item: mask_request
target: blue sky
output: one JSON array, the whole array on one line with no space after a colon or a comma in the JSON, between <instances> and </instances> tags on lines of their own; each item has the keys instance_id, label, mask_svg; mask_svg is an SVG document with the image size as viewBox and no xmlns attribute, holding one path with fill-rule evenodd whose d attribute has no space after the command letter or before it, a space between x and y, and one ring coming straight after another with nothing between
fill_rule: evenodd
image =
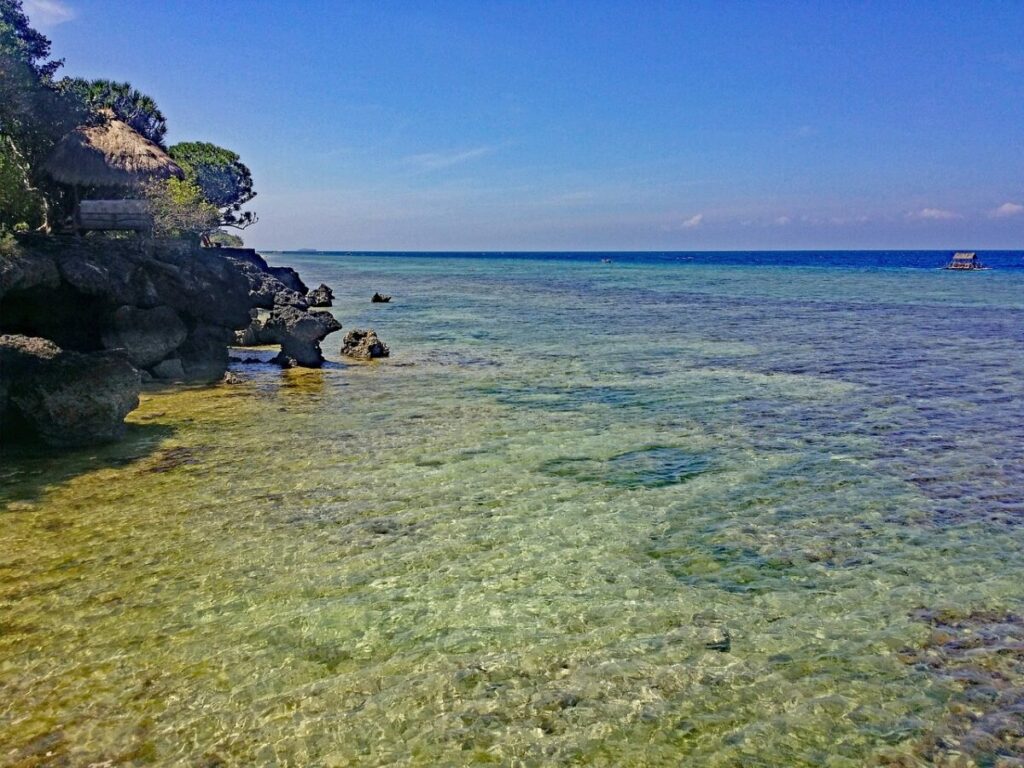
<instances>
[{"instance_id":1,"label":"blue sky","mask_svg":"<svg viewBox=\"0 0 1024 768\"><path fill-rule=\"evenodd\" d=\"M1024 248L1024 2L816 2L399 2L135 0L25 0L26 8L73 75L126 79L155 98L169 119L169 141L209 140L237 150L254 171L260 222L246 233L248 243L265 248L440 250L851 248Z\"/></svg>"}]
</instances>

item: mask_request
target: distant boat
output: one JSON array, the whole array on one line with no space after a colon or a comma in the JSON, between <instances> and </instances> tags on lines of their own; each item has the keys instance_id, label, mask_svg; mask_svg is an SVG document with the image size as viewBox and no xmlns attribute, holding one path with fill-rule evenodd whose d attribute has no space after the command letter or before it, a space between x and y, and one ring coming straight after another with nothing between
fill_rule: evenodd
<instances>
[{"instance_id":1,"label":"distant boat","mask_svg":"<svg viewBox=\"0 0 1024 768\"><path fill-rule=\"evenodd\" d=\"M952 258L943 269L960 271L969 270L977 270L990 269L978 260L975 252L957 252L953 254Z\"/></svg>"},{"instance_id":2,"label":"distant boat","mask_svg":"<svg viewBox=\"0 0 1024 768\"><path fill-rule=\"evenodd\" d=\"M609 258L602 258L600 263L609 264L613 261Z\"/></svg>"}]
</instances>

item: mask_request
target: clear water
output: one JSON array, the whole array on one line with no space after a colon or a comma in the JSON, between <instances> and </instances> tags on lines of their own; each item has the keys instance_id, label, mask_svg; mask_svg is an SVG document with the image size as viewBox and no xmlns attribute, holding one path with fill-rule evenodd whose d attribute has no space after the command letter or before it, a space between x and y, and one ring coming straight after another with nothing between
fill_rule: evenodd
<instances>
[{"instance_id":1,"label":"clear water","mask_svg":"<svg viewBox=\"0 0 1024 768\"><path fill-rule=\"evenodd\" d=\"M1002 270L960 275L926 268L947 256L832 257L729 260L622 257L540 258L289 254L272 257L336 288L335 314L347 328L372 326L393 349L390 361L348 365L338 362L340 335L328 340L329 367L315 372L238 363L236 384L148 393L123 444L51 458L29 452L6 453L0 472L0 763L7 765L466 765L749 766L994 765L1020 754L1024 694L1024 288L1018 255L1002 254ZM374 290L395 295L387 306L367 302Z\"/></svg>"}]
</instances>

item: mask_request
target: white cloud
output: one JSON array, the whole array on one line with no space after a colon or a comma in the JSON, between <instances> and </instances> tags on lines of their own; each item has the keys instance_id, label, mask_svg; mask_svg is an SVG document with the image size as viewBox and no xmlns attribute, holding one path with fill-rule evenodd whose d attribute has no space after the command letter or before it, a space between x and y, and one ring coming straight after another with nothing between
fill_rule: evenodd
<instances>
[{"instance_id":1,"label":"white cloud","mask_svg":"<svg viewBox=\"0 0 1024 768\"><path fill-rule=\"evenodd\" d=\"M684 229L692 229L698 227L702 223L704 216L701 212L681 222L680 227Z\"/></svg>"},{"instance_id":2,"label":"white cloud","mask_svg":"<svg viewBox=\"0 0 1024 768\"><path fill-rule=\"evenodd\" d=\"M493 147L482 146L470 149L454 152L435 152L418 154L405 157L401 162L426 171L443 169L477 159L493 152Z\"/></svg>"},{"instance_id":3,"label":"white cloud","mask_svg":"<svg viewBox=\"0 0 1024 768\"><path fill-rule=\"evenodd\" d=\"M75 12L71 7L61 0L25 0L23 8L33 24L45 27L59 25L75 18Z\"/></svg>"},{"instance_id":4,"label":"white cloud","mask_svg":"<svg viewBox=\"0 0 1024 768\"><path fill-rule=\"evenodd\" d=\"M776 218L774 223L779 226L784 226L789 224L793 220L788 216L784 215Z\"/></svg>"},{"instance_id":5,"label":"white cloud","mask_svg":"<svg viewBox=\"0 0 1024 768\"><path fill-rule=\"evenodd\" d=\"M1010 202L1006 202L994 210L990 214L990 218L1005 218L1019 215L1024 213L1024 205Z\"/></svg>"},{"instance_id":6,"label":"white cloud","mask_svg":"<svg viewBox=\"0 0 1024 768\"><path fill-rule=\"evenodd\" d=\"M959 219L963 218L960 214L947 210L935 208L925 208L919 211L908 213L908 218L923 220L944 221Z\"/></svg>"}]
</instances>

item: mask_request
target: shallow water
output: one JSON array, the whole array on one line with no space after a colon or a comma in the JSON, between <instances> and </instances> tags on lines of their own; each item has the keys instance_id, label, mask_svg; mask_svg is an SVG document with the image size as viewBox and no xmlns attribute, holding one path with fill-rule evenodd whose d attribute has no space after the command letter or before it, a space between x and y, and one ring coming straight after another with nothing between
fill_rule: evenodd
<instances>
[{"instance_id":1,"label":"shallow water","mask_svg":"<svg viewBox=\"0 0 1024 768\"><path fill-rule=\"evenodd\" d=\"M236 364L237 384L147 394L125 443L53 459L27 453L5 454L0 478L0 762L6 765L560 765L988 765L1021 752L1024 631L1024 269L960 275L925 269L552 260L290 254L273 258L336 288L335 313L346 327L374 327L393 350L388 362L346 365L337 361L340 335L328 340L329 367L315 372ZM391 305L368 304L376 290L395 295Z\"/></svg>"}]
</instances>

